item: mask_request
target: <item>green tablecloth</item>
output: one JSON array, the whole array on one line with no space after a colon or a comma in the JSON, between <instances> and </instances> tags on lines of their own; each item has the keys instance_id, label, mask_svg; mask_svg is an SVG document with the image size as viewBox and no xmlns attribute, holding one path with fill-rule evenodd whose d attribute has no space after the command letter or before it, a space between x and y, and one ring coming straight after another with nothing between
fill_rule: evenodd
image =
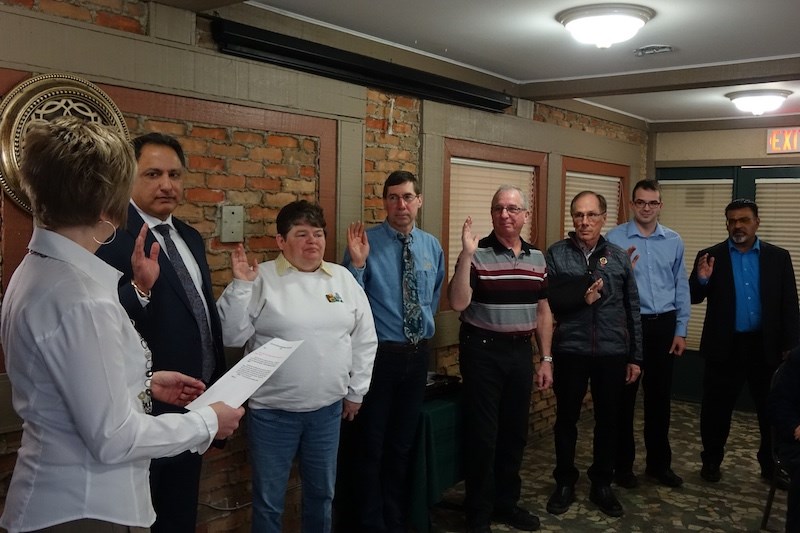
<instances>
[{"instance_id":1,"label":"green tablecloth","mask_svg":"<svg viewBox=\"0 0 800 533\"><path fill-rule=\"evenodd\" d=\"M429 508L440 501L444 491L461 480L463 476L462 471L461 402L459 394L452 396L428 400L424 403L418 427L415 445L412 451L411 494L411 502L410 517L412 526L420 533L427 533L430 527L429 516Z\"/></svg>"}]
</instances>

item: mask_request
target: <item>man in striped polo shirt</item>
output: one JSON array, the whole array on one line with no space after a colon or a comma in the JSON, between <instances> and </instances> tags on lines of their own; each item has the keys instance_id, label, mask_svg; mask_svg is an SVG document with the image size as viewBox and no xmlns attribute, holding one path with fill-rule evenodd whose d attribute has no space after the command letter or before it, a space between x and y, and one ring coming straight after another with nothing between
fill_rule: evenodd
<instances>
[{"instance_id":1,"label":"man in striped polo shirt","mask_svg":"<svg viewBox=\"0 0 800 533\"><path fill-rule=\"evenodd\" d=\"M492 234L480 240L471 232L472 218L467 218L462 230L462 250L448 291L451 307L461 313L459 358L463 383L466 499L465 506L468 532L489 533L491 520L505 523L519 530L532 531L539 529L539 518L518 505L521 489L520 468L527 439L534 366L531 336L536 334L543 360L536 378L538 388L546 388L553 384L550 351L553 321L546 295L546 266L543 254L521 238L520 233L530 215L527 195L516 187L502 185L495 194L491 202Z\"/></svg>"}]
</instances>

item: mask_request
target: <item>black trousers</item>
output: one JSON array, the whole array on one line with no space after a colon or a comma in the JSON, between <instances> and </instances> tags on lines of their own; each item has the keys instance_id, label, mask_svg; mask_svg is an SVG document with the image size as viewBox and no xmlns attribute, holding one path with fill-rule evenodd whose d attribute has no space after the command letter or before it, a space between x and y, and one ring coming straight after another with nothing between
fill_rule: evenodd
<instances>
[{"instance_id":1,"label":"black trousers","mask_svg":"<svg viewBox=\"0 0 800 533\"><path fill-rule=\"evenodd\" d=\"M409 487L410 456L419 420L427 378L429 351L426 341L416 346L381 342L377 352L369 391L355 420L353 447L353 476L356 499L353 503L357 524L348 531L378 532L405 531L410 492ZM340 531L345 531L343 523Z\"/></svg>"},{"instance_id":2,"label":"black trousers","mask_svg":"<svg viewBox=\"0 0 800 533\"><path fill-rule=\"evenodd\" d=\"M617 472L632 472L635 456L635 442L633 425L637 391L641 381L644 395L644 438L646 450L646 468L654 472L661 472L671 467L672 452L669 442L669 434L671 411L671 396L674 361L675 356L668 353L674 339L677 313L673 312L656 315L642 315L643 349L642 377L624 388L622 404L620 410L619 433L615 468Z\"/></svg>"},{"instance_id":3,"label":"black trousers","mask_svg":"<svg viewBox=\"0 0 800 533\"><path fill-rule=\"evenodd\" d=\"M521 490L521 479L519 473L528 433L533 373L533 366L530 336L506 337L500 335L482 334L462 325L459 356L463 387L465 500L464 504L468 527L489 524L493 510L500 513L510 512L519 501Z\"/></svg>"},{"instance_id":4,"label":"black trousers","mask_svg":"<svg viewBox=\"0 0 800 533\"><path fill-rule=\"evenodd\" d=\"M728 360L722 362L706 359L703 381L703 390L701 410L701 435L703 447L701 454L703 464L719 466L724 458L725 446L730 432L731 420L736 401L746 381L756 408L761 440L757 457L763 471L771 473L774 466L771 453L771 432L766 407L766 403L772 376L776 368L765 361L762 352L762 342L760 333L734 333L733 350Z\"/></svg>"},{"instance_id":5,"label":"black trousers","mask_svg":"<svg viewBox=\"0 0 800 533\"><path fill-rule=\"evenodd\" d=\"M593 485L610 486L613 477L617 443L619 414L627 368L627 356L593 356L561 355L554 353L554 390L557 402L557 412L554 430L556 465L553 475L558 485L574 486L580 476L575 464L576 445L578 436L577 425L583 401L590 382L593 402L595 424L593 446L593 462L587 473Z\"/></svg>"},{"instance_id":6,"label":"black trousers","mask_svg":"<svg viewBox=\"0 0 800 533\"><path fill-rule=\"evenodd\" d=\"M197 508L202 458L198 453L185 452L173 457L155 459L151 461L150 472L150 485L153 504L157 517L155 522L151 527L152 533L194 533L196 528Z\"/></svg>"}]
</instances>

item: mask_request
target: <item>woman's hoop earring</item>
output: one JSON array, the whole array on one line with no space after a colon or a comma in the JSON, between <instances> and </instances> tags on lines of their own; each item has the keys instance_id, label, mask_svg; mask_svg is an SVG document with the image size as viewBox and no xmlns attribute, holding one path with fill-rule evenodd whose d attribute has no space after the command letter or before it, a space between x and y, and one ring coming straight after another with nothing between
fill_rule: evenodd
<instances>
[{"instance_id":1,"label":"woman's hoop earring","mask_svg":"<svg viewBox=\"0 0 800 533\"><path fill-rule=\"evenodd\" d=\"M101 246L109 244L113 242L116 237L117 229L115 225L111 222L107 220L101 220L99 221L108 224L112 226L113 232L111 236L105 241L99 241L96 237L92 236L93 241Z\"/></svg>"}]
</instances>

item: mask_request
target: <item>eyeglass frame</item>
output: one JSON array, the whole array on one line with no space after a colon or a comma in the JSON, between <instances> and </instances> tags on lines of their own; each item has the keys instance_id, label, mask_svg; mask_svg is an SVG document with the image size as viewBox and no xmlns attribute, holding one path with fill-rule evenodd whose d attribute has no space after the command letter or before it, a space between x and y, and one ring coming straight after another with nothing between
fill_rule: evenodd
<instances>
[{"instance_id":1,"label":"eyeglass frame","mask_svg":"<svg viewBox=\"0 0 800 533\"><path fill-rule=\"evenodd\" d=\"M585 218L591 222L596 222L600 220L604 216L608 213L605 211L601 213L592 213L594 212L586 213L571 213L571 217L573 221L577 222L581 221Z\"/></svg>"},{"instance_id":2,"label":"eyeglass frame","mask_svg":"<svg viewBox=\"0 0 800 533\"><path fill-rule=\"evenodd\" d=\"M385 198L386 201L392 203L398 203L401 199L405 204L409 204L420 197L422 195L418 194L406 193L407 194L400 195L392 194L388 194Z\"/></svg>"},{"instance_id":3,"label":"eyeglass frame","mask_svg":"<svg viewBox=\"0 0 800 533\"><path fill-rule=\"evenodd\" d=\"M646 206L651 209L655 209L661 206L664 203L661 201L645 201L640 199L632 200L633 205L638 209L642 209Z\"/></svg>"},{"instance_id":4,"label":"eyeglass frame","mask_svg":"<svg viewBox=\"0 0 800 533\"><path fill-rule=\"evenodd\" d=\"M513 206L492 206L490 210L494 214L501 215L505 210L509 215L514 216L518 215L527 211L525 208L517 206L511 205Z\"/></svg>"}]
</instances>

